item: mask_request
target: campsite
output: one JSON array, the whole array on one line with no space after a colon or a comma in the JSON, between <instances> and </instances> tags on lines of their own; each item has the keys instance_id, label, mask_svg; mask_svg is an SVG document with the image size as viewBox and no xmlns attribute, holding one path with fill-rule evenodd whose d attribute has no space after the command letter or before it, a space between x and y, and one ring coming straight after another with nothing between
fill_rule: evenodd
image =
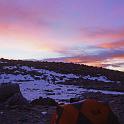
<instances>
[{"instance_id":1,"label":"campsite","mask_svg":"<svg viewBox=\"0 0 124 124\"><path fill-rule=\"evenodd\" d=\"M124 0L0 0L0 124L124 124Z\"/></svg>"}]
</instances>

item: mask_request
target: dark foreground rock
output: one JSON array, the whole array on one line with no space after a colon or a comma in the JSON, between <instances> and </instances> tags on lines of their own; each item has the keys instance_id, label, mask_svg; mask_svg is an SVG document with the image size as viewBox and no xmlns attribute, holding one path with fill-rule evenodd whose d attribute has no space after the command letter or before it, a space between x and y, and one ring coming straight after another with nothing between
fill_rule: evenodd
<instances>
[{"instance_id":1,"label":"dark foreground rock","mask_svg":"<svg viewBox=\"0 0 124 124\"><path fill-rule=\"evenodd\" d=\"M0 104L3 104L8 106L12 105L10 106L15 105L24 105L29 103L23 96L21 93L20 88L18 84L4 83L6 84L2 83L4 84L0 84Z\"/></svg>"},{"instance_id":2,"label":"dark foreground rock","mask_svg":"<svg viewBox=\"0 0 124 124\"><path fill-rule=\"evenodd\" d=\"M55 109L56 108L49 106L51 107L47 106L15 106L15 107L13 106L12 108L8 108L4 109L5 110L0 109L0 124L48 124L50 123L51 115Z\"/></svg>"},{"instance_id":3,"label":"dark foreground rock","mask_svg":"<svg viewBox=\"0 0 124 124\"><path fill-rule=\"evenodd\" d=\"M15 105L25 105L30 103L23 97L21 93L17 93L12 96L13 97L8 98L6 102L5 103L5 104L10 106Z\"/></svg>"},{"instance_id":4,"label":"dark foreground rock","mask_svg":"<svg viewBox=\"0 0 124 124\"><path fill-rule=\"evenodd\" d=\"M20 92L20 89L18 84L5 83L1 83L3 84L0 84L0 102L4 102L9 98L15 94Z\"/></svg>"},{"instance_id":5,"label":"dark foreground rock","mask_svg":"<svg viewBox=\"0 0 124 124\"><path fill-rule=\"evenodd\" d=\"M47 98L38 97L40 98L38 99L36 99L31 102L32 105L42 105L55 106L59 104L53 99L47 97Z\"/></svg>"}]
</instances>

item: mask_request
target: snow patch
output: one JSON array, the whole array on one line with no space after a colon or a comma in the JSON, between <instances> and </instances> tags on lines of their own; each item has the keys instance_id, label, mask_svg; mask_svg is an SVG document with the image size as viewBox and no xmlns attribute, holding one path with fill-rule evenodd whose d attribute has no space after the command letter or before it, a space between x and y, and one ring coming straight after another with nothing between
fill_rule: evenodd
<instances>
[{"instance_id":1,"label":"snow patch","mask_svg":"<svg viewBox=\"0 0 124 124\"><path fill-rule=\"evenodd\" d=\"M110 80L106 77L105 76L93 77L89 75L85 76L84 75L83 79L95 80L99 81L108 82L114 82Z\"/></svg>"}]
</instances>

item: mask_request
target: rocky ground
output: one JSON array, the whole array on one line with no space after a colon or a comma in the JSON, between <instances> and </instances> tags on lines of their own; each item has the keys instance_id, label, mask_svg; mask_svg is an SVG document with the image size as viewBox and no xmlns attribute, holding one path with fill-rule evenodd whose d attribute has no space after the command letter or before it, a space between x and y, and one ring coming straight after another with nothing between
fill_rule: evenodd
<instances>
[{"instance_id":1,"label":"rocky ground","mask_svg":"<svg viewBox=\"0 0 124 124\"><path fill-rule=\"evenodd\" d=\"M36 105L25 105L21 106L17 106L5 107L0 106L0 124L50 124L50 120L53 112L54 112L56 107L52 106ZM84 96L82 97L87 98L92 98L106 102L109 104L112 110L118 117L120 124L124 124L124 95L107 95L99 93L87 93L82 95Z\"/></svg>"},{"instance_id":2,"label":"rocky ground","mask_svg":"<svg viewBox=\"0 0 124 124\"><path fill-rule=\"evenodd\" d=\"M51 113L53 113L53 110L55 110L55 107L43 106L14 106L10 108L0 109L0 124L48 124L50 123Z\"/></svg>"},{"instance_id":3,"label":"rocky ground","mask_svg":"<svg viewBox=\"0 0 124 124\"><path fill-rule=\"evenodd\" d=\"M113 91L124 92L124 82L105 82L93 80L85 80L81 78L77 78L79 79L71 79L64 82L58 82L58 84L71 85L79 86L83 88L91 89L106 90Z\"/></svg>"}]
</instances>

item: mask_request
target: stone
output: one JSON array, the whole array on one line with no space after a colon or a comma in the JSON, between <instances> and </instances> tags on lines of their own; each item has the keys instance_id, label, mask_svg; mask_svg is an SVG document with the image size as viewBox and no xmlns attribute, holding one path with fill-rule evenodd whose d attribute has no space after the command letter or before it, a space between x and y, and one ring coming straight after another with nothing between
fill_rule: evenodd
<instances>
[{"instance_id":1,"label":"stone","mask_svg":"<svg viewBox=\"0 0 124 124\"><path fill-rule=\"evenodd\" d=\"M21 93L20 89L19 84L5 83L1 84L0 85L0 104L3 105L1 104L9 106L18 105L27 105L29 102L25 99Z\"/></svg>"},{"instance_id":2,"label":"stone","mask_svg":"<svg viewBox=\"0 0 124 124\"><path fill-rule=\"evenodd\" d=\"M53 99L51 98L46 97L48 98L45 98L39 97L39 99L36 99L31 102L32 105L44 105L55 106L59 104Z\"/></svg>"},{"instance_id":3,"label":"stone","mask_svg":"<svg viewBox=\"0 0 124 124\"><path fill-rule=\"evenodd\" d=\"M13 105L26 105L30 103L23 97L21 93L15 93L14 95L7 99L7 102L6 100L5 104L10 106Z\"/></svg>"},{"instance_id":4,"label":"stone","mask_svg":"<svg viewBox=\"0 0 124 124\"><path fill-rule=\"evenodd\" d=\"M1 83L3 84L0 84L0 103L3 102L5 102L7 99L15 94L20 92L20 89L18 84L5 83Z\"/></svg>"}]
</instances>

